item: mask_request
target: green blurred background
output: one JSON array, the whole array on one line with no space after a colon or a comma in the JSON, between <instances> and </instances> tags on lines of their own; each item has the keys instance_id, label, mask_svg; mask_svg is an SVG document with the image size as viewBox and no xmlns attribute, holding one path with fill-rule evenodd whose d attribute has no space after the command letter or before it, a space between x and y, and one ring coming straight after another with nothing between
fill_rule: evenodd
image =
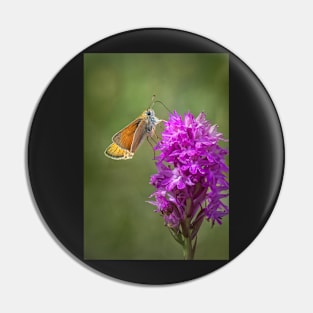
<instances>
[{"instance_id":1,"label":"green blurred background","mask_svg":"<svg viewBox=\"0 0 313 313\"><path fill-rule=\"evenodd\" d=\"M152 95L157 95L156 99L165 103L171 111L176 110L180 115L189 110L196 116L203 110L211 122L219 125L219 131L223 133L225 138L229 138L229 71L228 54L122 54L118 53L110 54L84 54L84 255L85 259L112 259L143 260L147 259L162 260L179 260L183 259L181 246L173 239L163 222L163 218L154 212L155 207L145 202L154 189L149 183L150 175L156 172L151 145L146 140L136 153L133 159L116 161L108 158L104 155L104 150L110 143L113 135L141 114L150 104ZM222 226L211 227L210 223L204 222L199 232L197 249L195 259L229 259L229 236L228 217L225 217ZM168 119L168 113L161 104L155 104L154 109L159 118ZM162 131L162 125L157 132Z\"/></svg>"}]
</instances>

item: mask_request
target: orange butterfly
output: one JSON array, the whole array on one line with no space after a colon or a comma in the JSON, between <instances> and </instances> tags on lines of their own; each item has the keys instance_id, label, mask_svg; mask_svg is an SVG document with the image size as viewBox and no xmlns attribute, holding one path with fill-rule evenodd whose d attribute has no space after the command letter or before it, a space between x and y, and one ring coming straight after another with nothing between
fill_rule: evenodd
<instances>
[{"instance_id":1,"label":"orange butterfly","mask_svg":"<svg viewBox=\"0 0 313 313\"><path fill-rule=\"evenodd\" d=\"M118 132L112 137L112 144L108 146L104 153L108 157L117 160L124 160L131 159L136 151L144 140L145 138L153 136L156 127L160 122L165 121L159 119L155 116L155 112L150 108L143 112L140 116Z\"/></svg>"}]
</instances>

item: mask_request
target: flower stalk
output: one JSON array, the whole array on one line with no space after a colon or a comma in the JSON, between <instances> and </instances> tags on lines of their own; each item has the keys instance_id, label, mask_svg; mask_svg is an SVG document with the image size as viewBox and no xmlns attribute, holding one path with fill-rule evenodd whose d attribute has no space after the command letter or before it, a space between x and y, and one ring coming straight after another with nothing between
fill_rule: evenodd
<instances>
[{"instance_id":1,"label":"flower stalk","mask_svg":"<svg viewBox=\"0 0 313 313\"><path fill-rule=\"evenodd\" d=\"M186 260L193 260L195 252L196 246L196 239L193 244L193 239L191 235L190 219L188 217L185 221L185 227L184 227L186 234L186 236L184 236L183 251L185 261Z\"/></svg>"}]
</instances>

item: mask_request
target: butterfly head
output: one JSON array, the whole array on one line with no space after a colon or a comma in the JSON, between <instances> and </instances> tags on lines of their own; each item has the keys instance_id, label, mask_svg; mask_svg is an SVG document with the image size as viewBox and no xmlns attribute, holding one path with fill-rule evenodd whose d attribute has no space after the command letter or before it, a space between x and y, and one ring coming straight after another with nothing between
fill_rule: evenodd
<instances>
[{"instance_id":1,"label":"butterfly head","mask_svg":"<svg viewBox=\"0 0 313 313\"><path fill-rule=\"evenodd\" d=\"M153 109L147 109L144 113L145 119L147 124L147 128L146 128L148 133L154 129L156 125L163 121L158 118L157 118Z\"/></svg>"},{"instance_id":2,"label":"butterfly head","mask_svg":"<svg viewBox=\"0 0 313 313\"><path fill-rule=\"evenodd\" d=\"M145 111L145 116L146 114L147 118L155 118L155 113L153 109L150 108Z\"/></svg>"}]
</instances>

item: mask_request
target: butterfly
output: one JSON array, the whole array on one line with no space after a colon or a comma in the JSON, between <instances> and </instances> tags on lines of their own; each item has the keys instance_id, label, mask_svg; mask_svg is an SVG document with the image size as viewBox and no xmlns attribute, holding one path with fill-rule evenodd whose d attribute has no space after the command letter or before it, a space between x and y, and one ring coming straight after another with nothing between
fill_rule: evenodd
<instances>
[{"instance_id":1,"label":"butterfly","mask_svg":"<svg viewBox=\"0 0 313 313\"><path fill-rule=\"evenodd\" d=\"M145 138L153 136L157 125L164 120L158 119L155 114L154 109L148 108L137 118L118 132L112 137L112 144L110 144L104 152L107 157L117 160L123 160L132 159L136 151L145 139Z\"/></svg>"}]
</instances>

